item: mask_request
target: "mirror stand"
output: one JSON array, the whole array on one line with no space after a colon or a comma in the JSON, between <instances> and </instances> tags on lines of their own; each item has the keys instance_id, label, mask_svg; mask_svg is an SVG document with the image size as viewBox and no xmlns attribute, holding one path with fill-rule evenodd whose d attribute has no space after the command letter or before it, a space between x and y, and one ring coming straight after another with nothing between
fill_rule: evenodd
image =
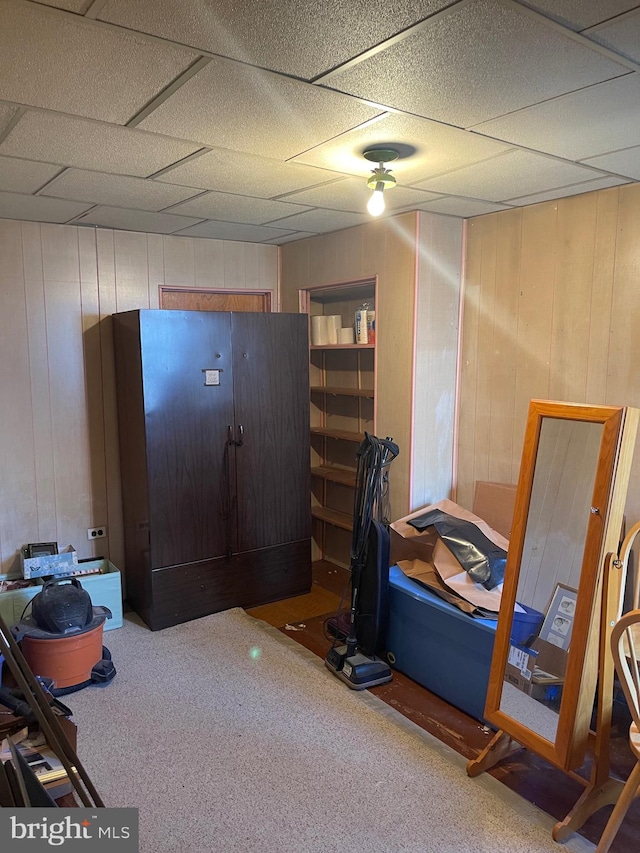
<instances>
[{"instance_id":1,"label":"mirror stand","mask_svg":"<svg viewBox=\"0 0 640 853\"><path fill-rule=\"evenodd\" d=\"M629 561L633 544L640 531L640 521L631 528L625 539L618 554L609 553L606 558L601 595L601 615L598 651L598 691L595 721L595 729L590 732L588 750L592 759L590 777L586 779L575 772L567 771L571 777L585 786L585 790L565 818L554 826L551 837L557 842L564 842L573 833L579 830L589 817L604 806L615 804L624 786L623 781L610 776L609 751L614 685L614 667L610 647L611 630L622 613L624 592ZM475 777L494 766L513 752L523 746L504 730L499 730L478 757L469 761L466 767L469 777ZM640 606L640 577L634 577L632 610Z\"/></svg>"}]
</instances>

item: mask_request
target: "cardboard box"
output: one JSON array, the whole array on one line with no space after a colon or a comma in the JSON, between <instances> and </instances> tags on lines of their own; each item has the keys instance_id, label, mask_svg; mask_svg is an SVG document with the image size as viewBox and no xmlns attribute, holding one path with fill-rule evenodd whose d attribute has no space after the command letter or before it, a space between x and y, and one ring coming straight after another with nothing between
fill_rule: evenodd
<instances>
[{"instance_id":1,"label":"cardboard box","mask_svg":"<svg viewBox=\"0 0 640 853\"><path fill-rule=\"evenodd\" d=\"M70 575L76 570L78 563L77 553L72 546L68 546L63 552L56 554L27 557L24 552L21 552L22 575L26 579L48 576L61 576Z\"/></svg>"},{"instance_id":2,"label":"cardboard box","mask_svg":"<svg viewBox=\"0 0 640 853\"><path fill-rule=\"evenodd\" d=\"M86 570L94 569L97 573L78 576L81 585L90 595L93 606L107 606L112 613L112 618L106 620L104 627L105 631L121 627L123 623L123 608L120 572L109 560L93 560L88 562L75 565L77 569ZM9 628L19 621L28 604L41 590L44 582L39 578L34 578L32 585L19 589L0 592L0 614ZM5 575L0 575L0 580L12 579Z\"/></svg>"},{"instance_id":3,"label":"cardboard box","mask_svg":"<svg viewBox=\"0 0 640 853\"><path fill-rule=\"evenodd\" d=\"M508 539L510 536L514 512L516 492L516 485L485 481L476 481L472 512L483 519L488 525Z\"/></svg>"},{"instance_id":4,"label":"cardboard box","mask_svg":"<svg viewBox=\"0 0 640 853\"><path fill-rule=\"evenodd\" d=\"M454 502L445 499L436 503L417 510L408 515L393 522L390 526L390 566L402 560L421 560L428 563L432 562L433 552L439 538L436 528L431 526L419 531L408 522L424 515L429 512L436 510L478 523L483 521Z\"/></svg>"},{"instance_id":5,"label":"cardboard box","mask_svg":"<svg viewBox=\"0 0 640 853\"><path fill-rule=\"evenodd\" d=\"M512 644L509 649L509 653L505 670L505 680L521 691L530 694L531 690L531 681L533 673L537 663L538 652L532 648Z\"/></svg>"},{"instance_id":6,"label":"cardboard box","mask_svg":"<svg viewBox=\"0 0 640 853\"><path fill-rule=\"evenodd\" d=\"M498 546L506 550L508 543L503 534L476 512L472 512L449 500L445 499L427 507L422 508L390 524L390 566L400 561L418 559L426 562L432 562L433 552L439 537L435 528L431 526L423 530L417 530L409 522L433 510L437 510L474 523L480 531ZM488 484L502 487L498 489L481 490L483 495L491 495L496 507L501 506L506 511L507 496L514 487L503 488L500 484ZM504 504L499 503L503 500Z\"/></svg>"},{"instance_id":7,"label":"cardboard box","mask_svg":"<svg viewBox=\"0 0 640 853\"><path fill-rule=\"evenodd\" d=\"M423 509L407 517L392 523L390 527L390 565L394 565L400 561L417 559L430 563L432 559L433 551L438 538L438 534L434 527L430 527L423 531L419 531L408 524L407 520L424 513Z\"/></svg>"},{"instance_id":8,"label":"cardboard box","mask_svg":"<svg viewBox=\"0 0 640 853\"><path fill-rule=\"evenodd\" d=\"M567 664L568 652L538 637L532 642L532 648L538 653L537 662L537 666L542 670L564 680Z\"/></svg>"},{"instance_id":9,"label":"cardboard box","mask_svg":"<svg viewBox=\"0 0 640 853\"><path fill-rule=\"evenodd\" d=\"M505 680L518 689L541 701L546 700L548 688L552 687L556 689L564 683L567 660L567 652L537 637L530 647L511 645L505 670Z\"/></svg>"}]
</instances>

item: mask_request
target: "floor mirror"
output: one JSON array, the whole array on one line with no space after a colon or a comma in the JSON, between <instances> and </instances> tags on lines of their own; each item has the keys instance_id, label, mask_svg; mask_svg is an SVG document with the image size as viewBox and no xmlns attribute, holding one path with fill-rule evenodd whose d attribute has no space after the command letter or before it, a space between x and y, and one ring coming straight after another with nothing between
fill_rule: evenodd
<instances>
[{"instance_id":1,"label":"floor mirror","mask_svg":"<svg viewBox=\"0 0 640 853\"><path fill-rule=\"evenodd\" d=\"M602 610L604 569L607 555L619 552L628 482L638 423L638 410L623 407L582 405L533 399L529 407L510 543L485 710L486 719L500 731L489 748L466 768L472 776L491 766L505 753L495 746L504 735L568 772L582 766L590 733L602 643Z\"/></svg>"}]
</instances>

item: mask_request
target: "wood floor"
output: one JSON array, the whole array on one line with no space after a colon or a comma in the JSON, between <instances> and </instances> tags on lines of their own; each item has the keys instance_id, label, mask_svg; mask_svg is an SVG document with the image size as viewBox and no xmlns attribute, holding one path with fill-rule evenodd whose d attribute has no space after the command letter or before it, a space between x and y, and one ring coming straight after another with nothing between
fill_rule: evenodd
<instances>
[{"instance_id":1,"label":"wood floor","mask_svg":"<svg viewBox=\"0 0 640 853\"><path fill-rule=\"evenodd\" d=\"M340 608L346 609L348 594L348 573L328 563L320 562L314 564L313 584L311 593L249 610L249 614L274 626L324 659L331 643L326 633L325 621ZM482 724L428 691L396 670L391 683L370 689L372 693L465 757L470 758L477 756L488 742L493 732ZM533 803L557 820L564 819L583 791L581 784L529 751L520 749L490 771L495 778ZM628 718L623 707L614 717L611 745L611 764L613 773L625 780L633 763L628 747ZM611 853L638 853L640 833L640 797L633 804L611 848ZM612 808L606 806L590 818L582 828L581 834L596 844ZM588 766L579 771L583 776L588 776Z\"/></svg>"}]
</instances>

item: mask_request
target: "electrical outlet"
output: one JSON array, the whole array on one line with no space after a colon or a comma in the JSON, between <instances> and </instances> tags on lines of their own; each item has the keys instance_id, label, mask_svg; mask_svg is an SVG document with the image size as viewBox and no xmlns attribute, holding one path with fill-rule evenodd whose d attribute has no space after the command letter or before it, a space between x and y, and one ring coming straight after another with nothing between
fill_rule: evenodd
<instances>
[{"instance_id":1,"label":"electrical outlet","mask_svg":"<svg viewBox=\"0 0 640 853\"><path fill-rule=\"evenodd\" d=\"M90 540L101 538L105 538L107 534L106 526L98 526L100 527L90 528L87 531L87 538Z\"/></svg>"}]
</instances>

